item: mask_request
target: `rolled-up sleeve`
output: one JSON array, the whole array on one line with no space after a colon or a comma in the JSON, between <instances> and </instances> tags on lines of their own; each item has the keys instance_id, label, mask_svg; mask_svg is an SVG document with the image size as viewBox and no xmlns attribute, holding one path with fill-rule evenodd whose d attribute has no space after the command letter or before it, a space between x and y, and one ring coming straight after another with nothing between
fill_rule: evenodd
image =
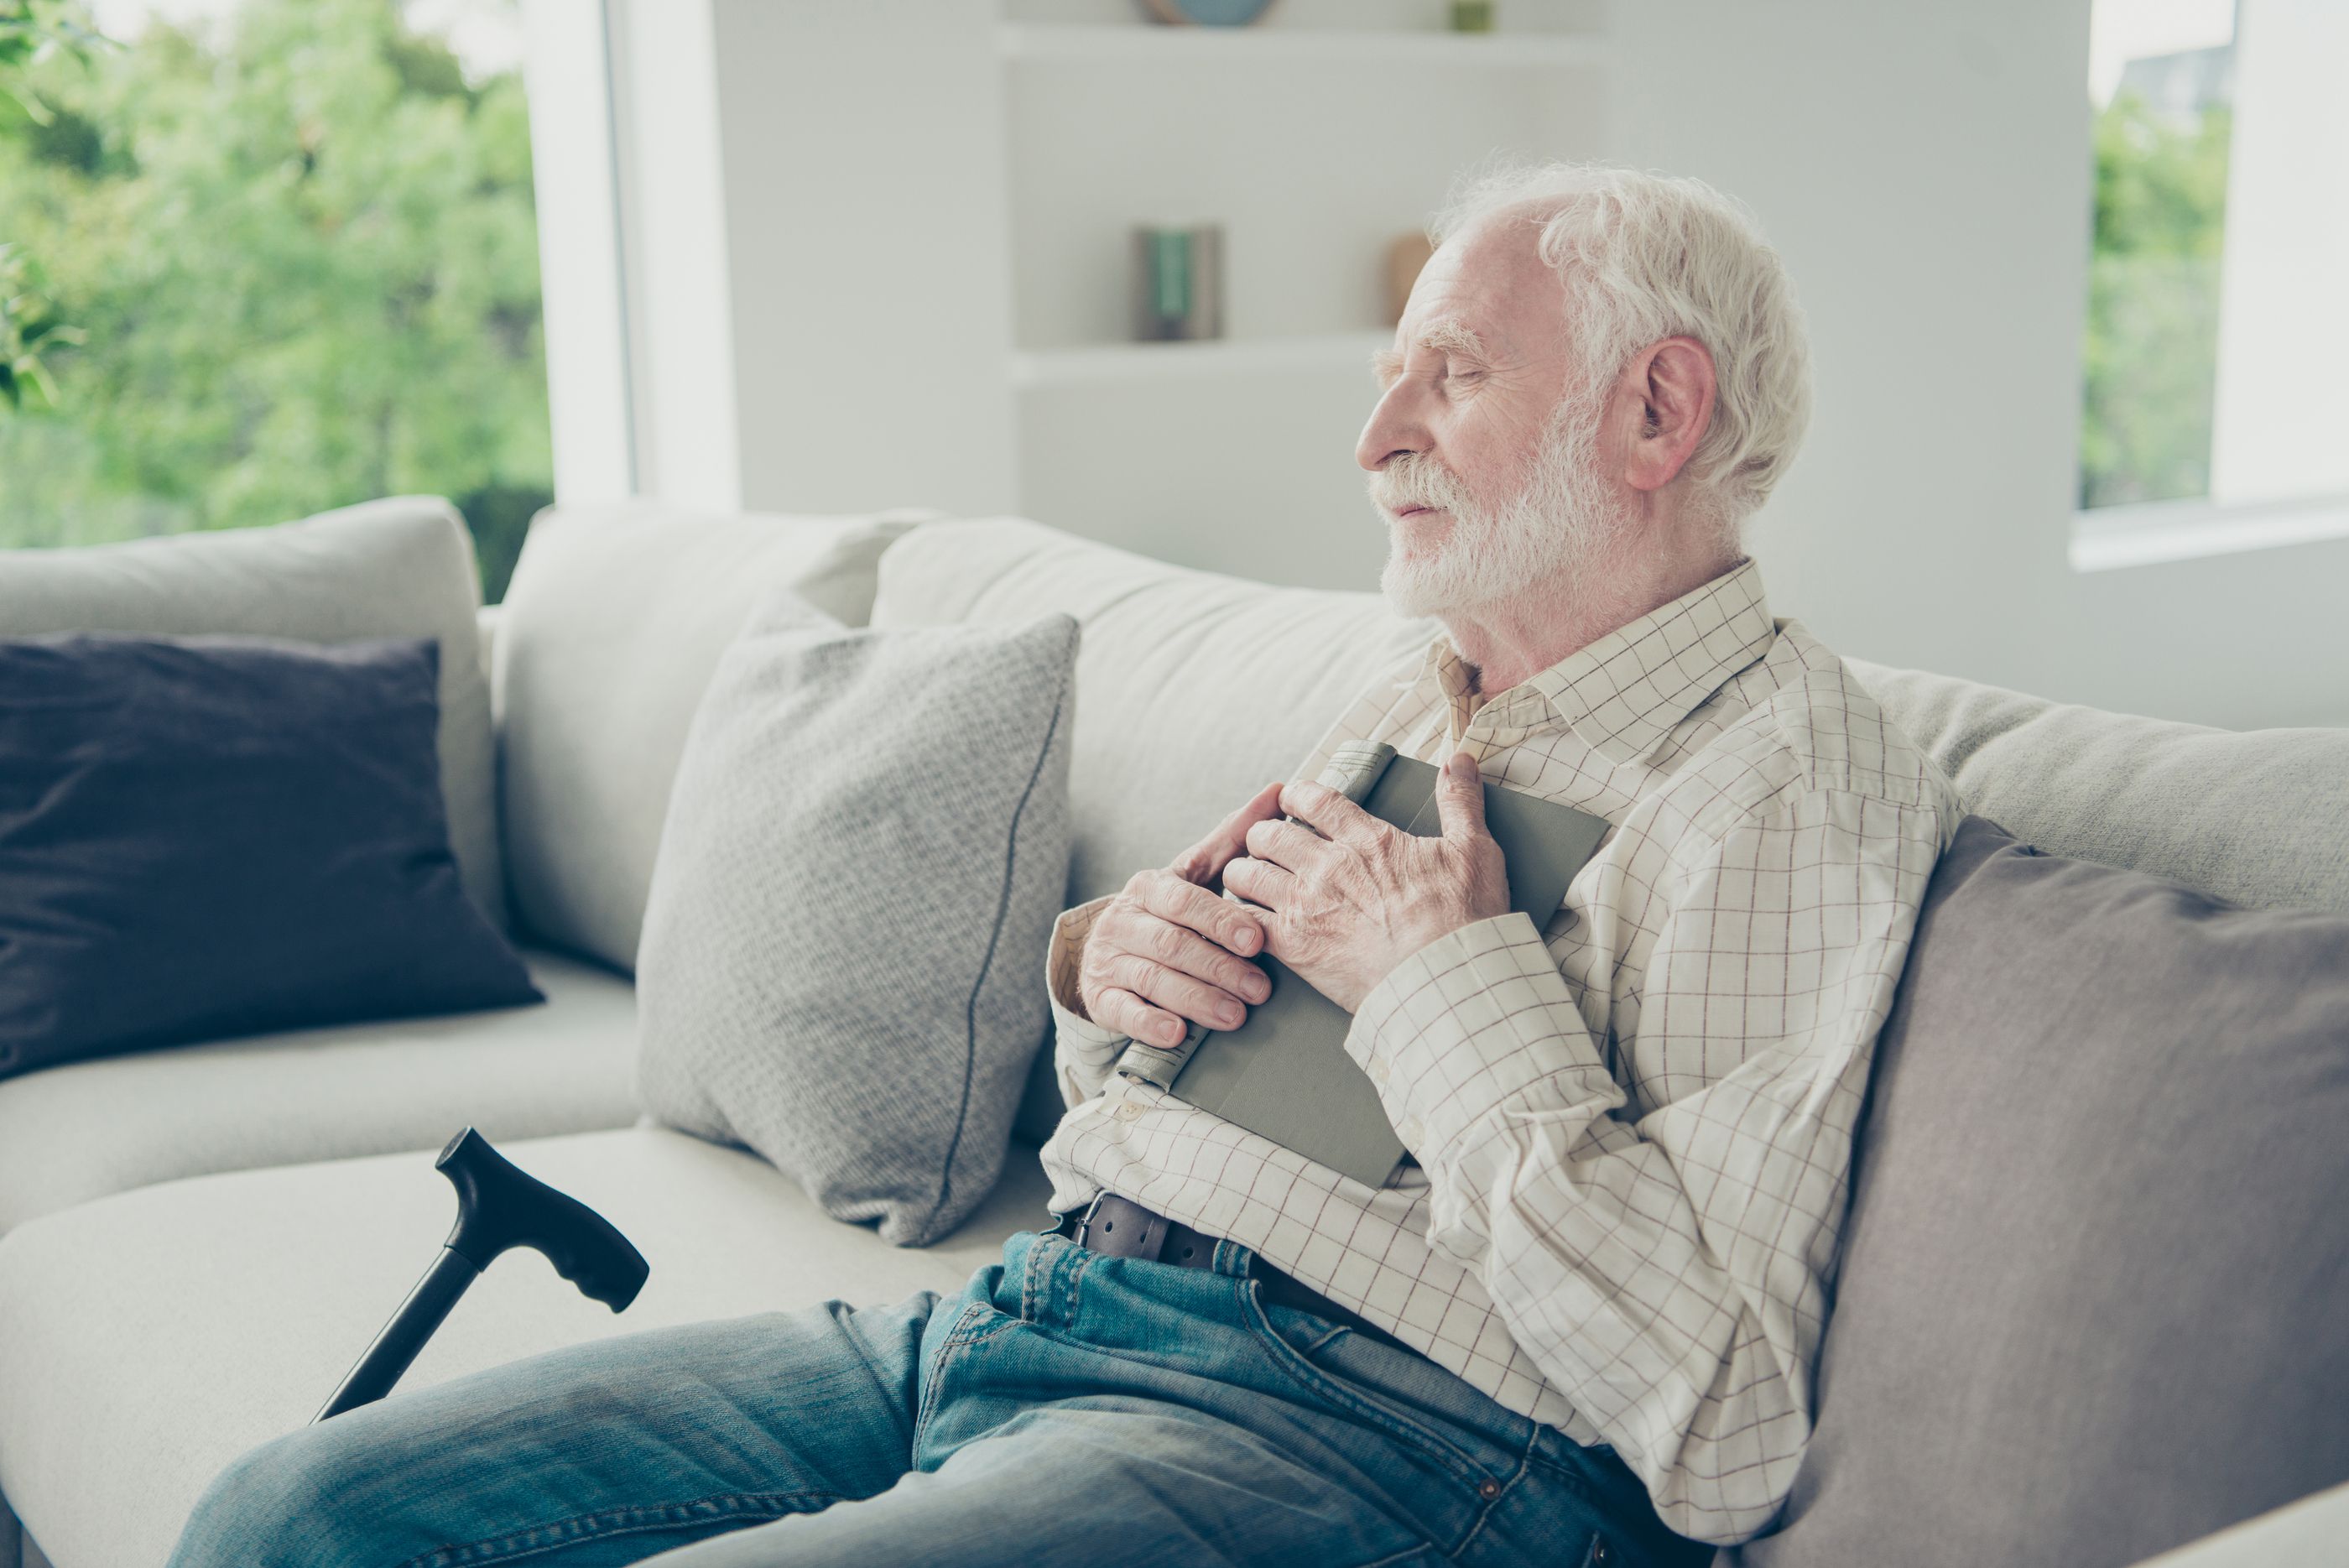
<instances>
[{"instance_id":1,"label":"rolled-up sleeve","mask_svg":"<svg viewBox=\"0 0 2349 1568\"><path fill-rule=\"evenodd\" d=\"M1055 1077L1066 1106L1073 1106L1101 1093L1131 1037L1097 1025L1084 1014L1078 991L1079 961L1093 920L1112 896L1105 895L1063 910L1054 922L1048 949L1046 983L1054 1026Z\"/></svg>"}]
</instances>

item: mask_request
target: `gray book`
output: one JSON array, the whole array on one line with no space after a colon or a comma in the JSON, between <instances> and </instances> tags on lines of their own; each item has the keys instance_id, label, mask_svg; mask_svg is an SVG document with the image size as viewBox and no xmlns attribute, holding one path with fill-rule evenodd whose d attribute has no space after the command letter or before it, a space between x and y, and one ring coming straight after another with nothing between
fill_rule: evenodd
<instances>
[{"instance_id":1,"label":"gray book","mask_svg":"<svg viewBox=\"0 0 2349 1568\"><path fill-rule=\"evenodd\" d=\"M1199 1106L1371 1186L1383 1185L1408 1151L1390 1124L1374 1087L1343 1048L1352 1017L1268 954L1257 959L1270 981L1270 992L1237 1029L1215 1032L1195 1024L1181 1045L1166 1049L1136 1042L1120 1057L1119 1073L1154 1084ZM1598 816L1488 782L1484 786L1487 826L1505 854L1512 907L1545 928L1563 902L1568 886L1606 835L1609 824ZM1438 769L1378 743L1353 742L1338 748L1321 779L1380 818L1419 836L1439 836Z\"/></svg>"}]
</instances>

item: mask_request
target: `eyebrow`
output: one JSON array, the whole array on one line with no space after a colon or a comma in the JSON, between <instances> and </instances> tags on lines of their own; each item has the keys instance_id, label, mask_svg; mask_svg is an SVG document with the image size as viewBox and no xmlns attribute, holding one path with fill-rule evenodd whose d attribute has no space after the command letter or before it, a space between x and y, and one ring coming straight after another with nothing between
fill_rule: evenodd
<instances>
[{"instance_id":1,"label":"eyebrow","mask_svg":"<svg viewBox=\"0 0 2349 1568\"><path fill-rule=\"evenodd\" d=\"M1481 337L1456 317L1444 317L1428 323L1413 340L1413 346L1424 347L1445 354L1489 365L1493 357ZM1403 351L1389 347L1372 352L1370 362L1371 371L1381 389L1391 384L1402 372L1405 357Z\"/></svg>"}]
</instances>

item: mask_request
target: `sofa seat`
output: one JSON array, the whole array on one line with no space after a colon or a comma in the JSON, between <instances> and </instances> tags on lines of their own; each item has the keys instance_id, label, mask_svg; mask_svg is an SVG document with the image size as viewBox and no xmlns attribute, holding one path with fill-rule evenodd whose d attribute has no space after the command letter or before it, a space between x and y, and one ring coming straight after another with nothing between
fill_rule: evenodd
<instances>
[{"instance_id":1,"label":"sofa seat","mask_svg":"<svg viewBox=\"0 0 2349 1568\"><path fill-rule=\"evenodd\" d=\"M26 1223L0 1241L0 1486L27 1535L59 1568L150 1568L163 1562L194 1501L212 1476L246 1448L305 1423L437 1253L456 1211L450 1185L431 1169L432 1150L199 1177L125 1192ZM624 1315L584 1297L534 1252L509 1252L474 1284L400 1385L416 1387L546 1350L616 1334L840 1299L875 1303L960 1286L1016 1231L1047 1224L1047 1185L1031 1147L1015 1144L1003 1180L977 1215L952 1237L925 1251L887 1247L869 1228L832 1221L787 1178L750 1154L647 1126L510 1144L501 1149L519 1166L596 1208L628 1235L651 1264L647 1285Z\"/></svg>"},{"instance_id":2,"label":"sofa seat","mask_svg":"<svg viewBox=\"0 0 2349 1568\"><path fill-rule=\"evenodd\" d=\"M343 1157L438 1147L468 1122L496 1141L629 1126L636 1117L631 1089L636 1042L636 995L628 979L548 950L523 953L547 1002L530 1007L266 1034L70 1064L0 1080L0 1235L30 1220L88 1199L180 1178Z\"/></svg>"}]
</instances>

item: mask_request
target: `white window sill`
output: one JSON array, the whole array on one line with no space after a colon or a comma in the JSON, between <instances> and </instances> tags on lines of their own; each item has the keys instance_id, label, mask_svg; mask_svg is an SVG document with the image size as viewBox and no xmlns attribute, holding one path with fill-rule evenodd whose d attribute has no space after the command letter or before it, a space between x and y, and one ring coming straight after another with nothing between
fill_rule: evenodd
<instances>
[{"instance_id":1,"label":"white window sill","mask_svg":"<svg viewBox=\"0 0 2349 1568\"><path fill-rule=\"evenodd\" d=\"M2100 508L2074 514L2069 548L2070 563L2075 571L2087 572L2170 562L2327 539L2349 537L2349 493L2228 504L2196 499Z\"/></svg>"}]
</instances>

